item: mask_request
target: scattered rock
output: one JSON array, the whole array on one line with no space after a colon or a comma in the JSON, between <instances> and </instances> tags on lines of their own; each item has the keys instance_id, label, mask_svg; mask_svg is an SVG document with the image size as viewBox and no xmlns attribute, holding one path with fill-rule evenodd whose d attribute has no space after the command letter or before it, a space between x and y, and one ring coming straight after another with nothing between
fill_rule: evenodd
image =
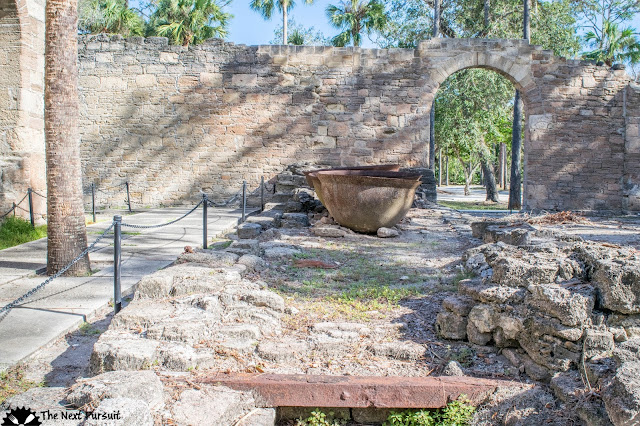
<instances>
[{"instance_id":1,"label":"scattered rock","mask_svg":"<svg viewBox=\"0 0 640 426\"><path fill-rule=\"evenodd\" d=\"M438 334L444 338L456 340L463 340L467 338L467 318L446 310L439 312L436 319L436 329Z\"/></svg>"},{"instance_id":2,"label":"scattered rock","mask_svg":"<svg viewBox=\"0 0 640 426\"><path fill-rule=\"evenodd\" d=\"M381 238L390 238L397 237L401 234L400 233L397 229L381 227L377 231L377 236Z\"/></svg>"},{"instance_id":3,"label":"scattered rock","mask_svg":"<svg viewBox=\"0 0 640 426\"><path fill-rule=\"evenodd\" d=\"M240 419L234 426L273 426L276 421L276 408L255 408L247 414Z\"/></svg>"},{"instance_id":4,"label":"scattered rock","mask_svg":"<svg viewBox=\"0 0 640 426\"><path fill-rule=\"evenodd\" d=\"M111 398L129 398L144 401L151 410L160 410L164 405L163 387L161 382L153 371L112 371L86 379L80 379L70 390L67 400L77 408L86 406L95 407L104 399Z\"/></svg>"},{"instance_id":5,"label":"scattered rock","mask_svg":"<svg viewBox=\"0 0 640 426\"><path fill-rule=\"evenodd\" d=\"M309 220L307 214L301 213L285 213L282 215L281 226L283 228L303 228L309 226Z\"/></svg>"},{"instance_id":6,"label":"scattered rock","mask_svg":"<svg viewBox=\"0 0 640 426\"><path fill-rule=\"evenodd\" d=\"M261 242L276 240L280 239L282 235L281 236L281 232L274 228L270 228L262 232L258 238Z\"/></svg>"},{"instance_id":7,"label":"scattered rock","mask_svg":"<svg viewBox=\"0 0 640 426\"><path fill-rule=\"evenodd\" d=\"M292 246L284 247L286 246L277 246L275 247L267 248L264 252L264 257L267 259L271 259L288 258L292 257L301 253L300 250Z\"/></svg>"},{"instance_id":8,"label":"scattered rock","mask_svg":"<svg viewBox=\"0 0 640 426\"><path fill-rule=\"evenodd\" d=\"M331 226L325 225L311 228L311 232L315 235L319 237L340 238L344 237L347 233L338 226Z\"/></svg>"},{"instance_id":9,"label":"scattered rock","mask_svg":"<svg viewBox=\"0 0 640 426\"><path fill-rule=\"evenodd\" d=\"M196 263L208 266L209 267L225 267L234 265L238 259L238 255L229 252L212 250L206 249L208 250L201 250L190 253L184 253L180 255L176 261L176 264L189 263Z\"/></svg>"},{"instance_id":10,"label":"scattered rock","mask_svg":"<svg viewBox=\"0 0 640 426\"><path fill-rule=\"evenodd\" d=\"M458 361L452 360L447 363L442 372L443 377L444 376L464 376L464 371L463 373L462 367Z\"/></svg>"},{"instance_id":11,"label":"scattered rock","mask_svg":"<svg viewBox=\"0 0 640 426\"><path fill-rule=\"evenodd\" d=\"M617 426L630 426L640 424L640 362L625 362L619 366L616 374L603 390L603 398L608 415L612 422Z\"/></svg>"},{"instance_id":12,"label":"scattered rock","mask_svg":"<svg viewBox=\"0 0 640 426\"><path fill-rule=\"evenodd\" d=\"M138 399L119 397L116 398L110 398L102 400L98 406L85 421L84 425L89 426L154 426L154 419L146 402Z\"/></svg>"},{"instance_id":13,"label":"scattered rock","mask_svg":"<svg viewBox=\"0 0 640 426\"><path fill-rule=\"evenodd\" d=\"M267 267L266 263L261 257L250 254L247 254L242 256L238 259L238 263L246 266L248 271L255 272L259 272L263 270Z\"/></svg>"},{"instance_id":14,"label":"scattered rock","mask_svg":"<svg viewBox=\"0 0 640 426\"><path fill-rule=\"evenodd\" d=\"M237 234L238 238L243 239L256 239L261 233L263 228L262 228L261 224L255 223L246 222L241 224L237 228Z\"/></svg>"},{"instance_id":15,"label":"scattered rock","mask_svg":"<svg viewBox=\"0 0 640 426\"><path fill-rule=\"evenodd\" d=\"M218 386L205 386L195 389L188 389L182 392L178 400L171 408L172 419L179 424L223 426L232 425L255 408L255 402L250 392L241 392Z\"/></svg>"},{"instance_id":16,"label":"scattered rock","mask_svg":"<svg viewBox=\"0 0 640 426\"><path fill-rule=\"evenodd\" d=\"M625 362L640 362L640 338L635 338L619 344L615 349L613 353L615 359L618 364L621 364Z\"/></svg>"}]
</instances>

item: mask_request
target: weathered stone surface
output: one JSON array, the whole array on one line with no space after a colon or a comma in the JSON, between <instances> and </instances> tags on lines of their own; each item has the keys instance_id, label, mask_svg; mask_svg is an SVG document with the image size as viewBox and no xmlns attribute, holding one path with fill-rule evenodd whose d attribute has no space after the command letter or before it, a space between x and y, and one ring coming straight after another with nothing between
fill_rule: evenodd
<instances>
[{"instance_id":1,"label":"weathered stone surface","mask_svg":"<svg viewBox=\"0 0 640 426\"><path fill-rule=\"evenodd\" d=\"M137 285L135 299L148 298L161 298L199 293L206 293L218 290L227 283L241 281L241 276L238 270L230 268L220 268L213 270L210 268L195 266L185 264L167 268L146 276L141 279Z\"/></svg>"},{"instance_id":2,"label":"weathered stone surface","mask_svg":"<svg viewBox=\"0 0 640 426\"><path fill-rule=\"evenodd\" d=\"M633 315L613 314L608 316L607 320L607 324L610 328L613 327L622 327L625 331L627 337L631 339L633 338L640 337L640 314Z\"/></svg>"},{"instance_id":3,"label":"weathered stone surface","mask_svg":"<svg viewBox=\"0 0 640 426\"><path fill-rule=\"evenodd\" d=\"M78 426L84 423L84 413L78 410L73 410L68 407L65 398L67 392L67 388L54 387L48 388L35 387L25 392L11 397L2 403L2 408L11 409L26 407L40 415L41 412L49 410L53 413L58 413L58 418L48 420L41 424L55 426ZM62 419L62 412L65 412L66 419ZM1 413L0 418L4 418L6 413ZM39 419L42 420L42 415Z\"/></svg>"},{"instance_id":4,"label":"weathered stone surface","mask_svg":"<svg viewBox=\"0 0 640 426\"><path fill-rule=\"evenodd\" d=\"M617 372L613 378L604 389L602 396L605 403L606 410L612 422L617 426L628 426L637 425L640 420L640 362L626 362L619 366Z\"/></svg>"},{"instance_id":5,"label":"weathered stone surface","mask_svg":"<svg viewBox=\"0 0 640 426\"><path fill-rule=\"evenodd\" d=\"M389 228L382 227L377 230L377 236L381 238L391 238L396 237L400 235L400 233L397 229Z\"/></svg>"},{"instance_id":6,"label":"weathered stone surface","mask_svg":"<svg viewBox=\"0 0 640 426\"><path fill-rule=\"evenodd\" d=\"M473 322L469 321L466 328L467 338L469 342L479 345L485 345L490 342L492 338L492 334L489 332L481 332Z\"/></svg>"},{"instance_id":7,"label":"weathered stone surface","mask_svg":"<svg viewBox=\"0 0 640 426\"><path fill-rule=\"evenodd\" d=\"M463 373L462 367L458 361L452 360L447 363L442 372L443 377L444 376L464 376L464 371Z\"/></svg>"},{"instance_id":8,"label":"weathered stone surface","mask_svg":"<svg viewBox=\"0 0 640 426\"><path fill-rule=\"evenodd\" d=\"M241 240L233 241L232 243L226 250L229 252L234 253L240 256L247 254L260 255L261 253L261 249L259 241L255 239L239 239Z\"/></svg>"},{"instance_id":9,"label":"weathered stone surface","mask_svg":"<svg viewBox=\"0 0 640 426\"><path fill-rule=\"evenodd\" d=\"M470 297L480 302L502 304L507 303L514 304L521 303L524 299L527 293L525 289L489 284L483 284L482 279L474 278L476 279L471 279L461 280L459 283L459 293Z\"/></svg>"},{"instance_id":10,"label":"weathered stone surface","mask_svg":"<svg viewBox=\"0 0 640 426\"><path fill-rule=\"evenodd\" d=\"M307 214L301 213L285 213L282 215L281 226L283 228L301 228L309 226L309 220Z\"/></svg>"},{"instance_id":11,"label":"weathered stone surface","mask_svg":"<svg viewBox=\"0 0 640 426\"><path fill-rule=\"evenodd\" d=\"M289 360L304 355L309 349L309 345L306 341L293 339L284 339L275 341L269 340L261 342L257 348L257 353L262 358L271 361L279 362Z\"/></svg>"},{"instance_id":12,"label":"weathered stone surface","mask_svg":"<svg viewBox=\"0 0 640 426\"><path fill-rule=\"evenodd\" d=\"M595 302L594 289L588 286L583 286L577 290L575 287L564 287L560 285L548 284L542 285L532 285L528 287L531 296L526 299L527 303L548 314L558 319L564 324L568 326L577 326L582 324L590 318Z\"/></svg>"},{"instance_id":13,"label":"weathered stone surface","mask_svg":"<svg viewBox=\"0 0 640 426\"><path fill-rule=\"evenodd\" d=\"M557 373L551 378L550 385L556 397L566 403L573 403L578 399L579 391L585 387L577 371L568 371L570 372Z\"/></svg>"},{"instance_id":14,"label":"weathered stone surface","mask_svg":"<svg viewBox=\"0 0 640 426\"><path fill-rule=\"evenodd\" d=\"M621 364L625 362L640 362L640 338L635 338L622 343L617 346L613 352L614 357L617 363Z\"/></svg>"},{"instance_id":15,"label":"weathered stone surface","mask_svg":"<svg viewBox=\"0 0 640 426\"><path fill-rule=\"evenodd\" d=\"M263 227L259 224L255 223L243 223L239 226L238 224L237 233L238 238L243 239L255 239L259 236L262 231Z\"/></svg>"},{"instance_id":16,"label":"weathered stone surface","mask_svg":"<svg viewBox=\"0 0 640 426\"><path fill-rule=\"evenodd\" d=\"M241 418L241 420L236 423L235 426L274 426L276 423L276 408L256 408L251 411L246 415Z\"/></svg>"},{"instance_id":17,"label":"weathered stone surface","mask_svg":"<svg viewBox=\"0 0 640 426\"><path fill-rule=\"evenodd\" d=\"M301 253L300 250L292 246L275 246L277 247L266 248L264 251L264 258L269 259L289 258Z\"/></svg>"},{"instance_id":18,"label":"weathered stone surface","mask_svg":"<svg viewBox=\"0 0 640 426\"><path fill-rule=\"evenodd\" d=\"M178 400L171 408L171 418L180 424L223 426L232 425L246 414L255 408L255 402L250 392L235 391L221 386L204 386L199 389L188 389L182 392Z\"/></svg>"},{"instance_id":19,"label":"weathered stone surface","mask_svg":"<svg viewBox=\"0 0 640 426\"><path fill-rule=\"evenodd\" d=\"M369 349L375 356L385 356L391 358L402 360L416 360L422 357L425 352L424 346L410 342L386 342L382 343L377 343L370 346Z\"/></svg>"},{"instance_id":20,"label":"weathered stone surface","mask_svg":"<svg viewBox=\"0 0 640 426\"><path fill-rule=\"evenodd\" d=\"M95 344L90 360L90 369L93 374L99 374L107 371L126 370L141 370L149 368L156 359L159 342L141 338L134 338L130 335L114 331L109 330L103 333Z\"/></svg>"},{"instance_id":21,"label":"weathered stone surface","mask_svg":"<svg viewBox=\"0 0 640 426\"><path fill-rule=\"evenodd\" d=\"M485 243L503 242L507 244L519 246L522 245L526 245L530 243L532 234L536 231L534 227L526 223L521 223L510 226L504 225L490 225L486 227L482 237ZM473 223L472 225L472 231L473 229Z\"/></svg>"},{"instance_id":22,"label":"weathered stone surface","mask_svg":"<svg viewBox=\"0 0 640 426\"><path fill-rule=\"evenodd\" d=\"M615 260L603 260L598 263L593 274L592 280L597 286L600 292L602 307L608 309L626 314L636 314L640 313L640 262L628 263L617 259Z\"/></svg>"},{"instance_id":23,"label":"weathered stone surface","mask_svg":"<svg viewBox=\"0 0 640 426\"><path fill-rule=\"evenodd\" d=\"M280 213L268 214L270 213L263 213L263 214L252 216L247 217L245 223L257 224L261 226L262 230L266 230L271 229L275 227L279 227L282 214Z\"/></svg>"},{"instance_id":24,"label":"weathered stone surface","mask_svg":"<svg viewBox=\"0 0 640 426\"><path fill-rule=\"evenodd\" d=\"M281 238L281 232L274 228L270 228L261 233L259 237L259 241L261 242L265 242L275 240L277 240Z\"/></svg>"},{"instance_id":25,"label":"weathered stone surface","mask_svg":"<svg viewBox=\"0 0 640 426\"><path fill-rule=\"evenodd\" d=\"M255 291L248 294L244 294L241 298L242 300L259 307L263 306L274 310L278 312L283 312L285 306L284 299L279 295L270 291L262 290L264 291Z\"/></svg>"},{"instance_id":26,"label":"weathered stone surface","mask_svg":"<svg viewBox=\"0 0 640 426\"><path fill-rule=\"evenodd\" d=\"M112 371L86 379L80 379L72 388L66 399L78 409L86 405L96 407L103 399L112 398L129 398L144 401L150 410L160 410L164 405L163 386L156 374L152 371Z\"/></svg>"},{"instance_id":27,"label":"weathered stone surface","mask_svg":"<svg viewBox=\"0 0 640 426\"><path fill-rule=\"evenodd\" d=\"M122 397L103 399L90 417L85 421L84 425L89 426L154 426L154 419L146 402L138 399ZM118 417L113 419L114 414Z\"/></svg>"},{"instance_id":28,"label":"weathered stone surface","mask_svg":"<svg viewBox=\"0 0 640 426\"><path fill-rule=\"evenodd\" d=\"M605 330L587 329L585 333L583 345L583 352L585 359L590 359L596 357L606 357L611 355L615 346L613 335L611 332Z\"/></svg>"},{"instance_id":29,"label":"weathered stone surface","mask_svg":"<svg viewBox=\"0 0 640 426\"><path fill-rule=\"evenodd\" d=\"M324 226L315 226L311 228L311 232L315 235L321 237L340 238L344 237L347 233L338 226L322 225Z\"/></svg>"},{"instance_id":30,"label":"weathered stone surface","mask_svg":"<svg viewBox=\"0 0 640 426\"><path fill-rule=\"evenodd\" d=\"M238 255L229 252L213 250L199 250L194 253L182 253L176 261L176 264L189 263L196 263L205 265L211 267L225 267L234 265L238 259Z\"/></svg>"},{"instance_id":31,"label":"weathered stone surface","mask_svg":"<svg viewBox=\"0 0 640 426\"><path fill-rule=\"evenodd\" d=\"M494 306L485 304L480 304L474 306L469 313L468 317L468 321L473 324L476 329L481 333L490 333L498 324L499 313Z\"/></svg>"},{"instance_id":32,"label":"weathered stone surface","mask_svg":"<svg viewBox=\"0 0 640 426\"><path fill-rule=\"evenodd\" d=\"M246 266L249 271L254 272L259 272L265 269L267 265L265 261L261 257L250 254L247 254L242 256L238 259L238 263Z\"/></svg>"},{"instance_id":33,"label":"weathered stone surface","mask_svg":"<svg viewBox=\"0 0 640 426\"><path fill-rule=\"evenodd\" d=\"M462 296L449 296L443 300L442 305L443 308L460 316L467 316L475 304L476 304L471 298Z\"/></svg>"},{"instance_id":34,"label":"weathered stone surface","mask_svg":"<svg viewBox=\"0 0 640 426\"><path fill-rule=\"evenodd\" d=\"M448 339L459 340L464 340L467 336L467 318L446 310L443 310L438 313L436 320L436 328L438 335Z\"/></svg>"}]
</instances>

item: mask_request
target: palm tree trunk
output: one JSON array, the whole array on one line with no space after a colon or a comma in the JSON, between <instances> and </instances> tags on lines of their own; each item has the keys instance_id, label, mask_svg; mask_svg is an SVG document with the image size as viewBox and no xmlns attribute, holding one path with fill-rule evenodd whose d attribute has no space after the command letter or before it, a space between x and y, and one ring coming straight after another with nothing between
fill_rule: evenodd
<instances>
[{"instance_id":1,"label":"palm tree trunk","mask_svg":"<svg viewBox=\"0 0 640 426\"><path fill-rule=\"evenodd\" d=\"M493 167L491 163L483 153L479 154L486 190L486 201L499 202L498 189L497 191L495 175Z\"/></svg>"},{"instance_id":2,"label":"palm tree trunk","mask_svg":"<svg viewBox=\"0 0 640 426\"><path fill-rule=\"evenodd\" d=\"M82 195L82 182L78 132L77 51L77 0L46 0L45 70L45 132L47 175L48 260L47 265L48 274L56 273L82 252L87 246L87 242ZM89 257L86 256L68 270L67 275L87 275L90 271Z\"/></svg>"},{"instance_id":3,"label":"palm tree trunk","mask_svg":"<svg viewBox=\"0 0 640 426\"><path fill-rule=\"evenodd\" d=\"M520 92L516 90L514 101L514 113L512 135L512 150L511 169L510 190L509 195L508 208L514 210L520 210L521 206L521 175L520 171L521 155L521 136L522 130L521 126L522 118L522 103L520 99Z\"/></svg>"},{"instance_id":4,"label":"palm tree trunk","mask_svg":"<svg viewBox=\"0 0 640 426\"><path fill-rule=\"evenodd\" d=\"M437 38L439 34L440 22L440 1L442 0L434 0L434 21L432 31L432 36L433 38Z\"/></svg>"},{"instance_id":5,"label":"palm tree trunk","mask_svg":"<svg viewBox=\"0 0 640 426\"><path fill-rule=\"evenodd\" d=\"M287 5L287 1L283 2L283 45L287 45L288 43L288 18Z\"/></svg>"}]
</instances>

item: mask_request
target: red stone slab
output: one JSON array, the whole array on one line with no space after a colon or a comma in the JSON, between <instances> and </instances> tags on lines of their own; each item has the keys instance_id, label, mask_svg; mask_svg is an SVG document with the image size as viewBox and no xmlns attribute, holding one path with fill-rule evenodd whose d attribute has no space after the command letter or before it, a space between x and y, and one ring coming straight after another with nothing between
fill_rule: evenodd
<instances>
[{"instance_id":1,"label":"red stone slab","mask_svg":"<svg viewBox=\"0 0 640 426\"><path fill-rule=\"evenodd\" d=\"M250 375L221 375L198 378L197 383L217 384L241 391L252 390L262 397L263 407L280 407L284 406L303 407L394 408L440 408L463 394L474 404L480 403L499 387L520 387L524 385L515 382L472 378L468 377L385 377L363 376L293 375L268 374Z\"/></svg>"}]
</instances>

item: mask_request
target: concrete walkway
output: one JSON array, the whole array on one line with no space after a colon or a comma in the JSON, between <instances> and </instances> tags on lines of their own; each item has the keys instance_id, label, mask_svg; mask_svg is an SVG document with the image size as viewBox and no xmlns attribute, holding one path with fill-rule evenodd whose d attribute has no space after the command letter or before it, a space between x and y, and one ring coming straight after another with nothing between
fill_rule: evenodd
<instances>
[{"instance_id":1,"label":"concrete walkway","mask_svg":"<svg viewBox=\"0 0 640 426\"><path fill-rule=\"evenodd\" d=\"M96 272L89 277L61 277L54 280L18 307L14 308L0 323L0 371L27 358L39 349L78 326L95 312L109 304L113 297L113 236L111 231L90 253L91 267ZM155 229L141 230L123 227L122 256L122 294L128 294L140 278L172 263L187 245L197 248L202 246L202 209L200 208L178 223ZM45 280L47 276L35 274L46 267L47 249L46 238L0 251L0 307L5 306ZM190 208L150 209L142 213L123 216L123 222L139 225L149 225L166 223L185 214ZM242 211L231 209L208 208L208 235L210 239L232 229L238 222ZM100 222L87 228L89 245L111 224L111 215Z\"/></svg>"}]
</instances>

